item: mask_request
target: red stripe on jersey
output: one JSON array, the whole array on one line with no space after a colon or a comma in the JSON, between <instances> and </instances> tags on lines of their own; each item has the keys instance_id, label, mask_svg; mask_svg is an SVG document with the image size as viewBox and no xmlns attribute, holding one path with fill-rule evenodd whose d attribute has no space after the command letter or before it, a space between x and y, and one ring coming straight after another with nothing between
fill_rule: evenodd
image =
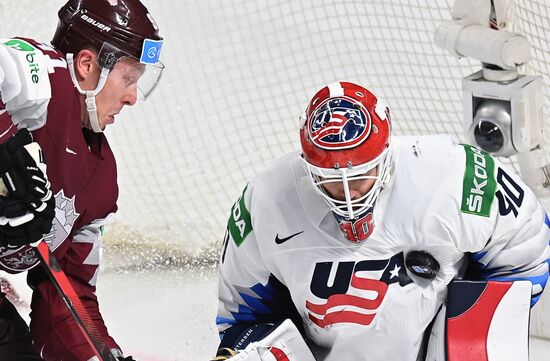
<instances>
[{"instance_id":1,"label":"red stripe on jersey","mask_svg":"<svg viewBox=\"0 0 550 361\"><path fill-rule=\"evenodd\" d=\"M351 323L365 325L370 325L376 314L363 314L358 312L348 311L338 311L329 313L322 318L318 318L310 314L308 316L310 320L323 329L329 325L337 323Z\"/></svg>"},{"instance_id":2,"label":"red stripe on jersey","mask_svg":"<svg viewBox=\"0 0 550 361\"><path fill-rule=\"evenodd\" d=\"M374 299L369 299L352 295L343 294L335 295L330 296L325 304L316 304L306 301L306 308L314 313L321 315L326 314L330 308L342 306L351 306L359 308L370 311L375 310L379 307L386 293L380 294Z\"/></svg>"}]
</instances>

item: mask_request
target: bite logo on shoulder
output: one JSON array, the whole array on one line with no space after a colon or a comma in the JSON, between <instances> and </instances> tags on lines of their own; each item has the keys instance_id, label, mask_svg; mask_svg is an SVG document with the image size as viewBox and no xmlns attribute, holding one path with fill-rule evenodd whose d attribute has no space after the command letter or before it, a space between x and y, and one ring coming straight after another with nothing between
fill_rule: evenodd
<instances>
[{"instance_id":1,"label":"bite logo on shoulder","mask_svg":"<svg viewBox=\"0 0 550 361\"><path fill-rule=\"evenodd\" d=\"M23 53L20 57L24 58L28 68L30 80L35 84L38 84L40 80L39 74L41 69L37 60L38 54L37 56L36 48L29 43L23 40L19 39L10 39L2 43L6 46L15 49Z\"/></svg>"},{"instance_id":2,"label":"bite logo on shoulder","mask_svg":"<svg viewBox=\"0 0 550 361\"><path fill-rule=\"evenodd\" d=\"M306 305L309 320L321 328L326 328L331 325L339 323L357 324L364 326L370 326L384 305L384 299L389 287L404 287L413 282L406 272L403 251L387 259L354 261L326 262L320 262L315 265L310 285L310 294L306 300Z\"/></svg>"}]
</instances>

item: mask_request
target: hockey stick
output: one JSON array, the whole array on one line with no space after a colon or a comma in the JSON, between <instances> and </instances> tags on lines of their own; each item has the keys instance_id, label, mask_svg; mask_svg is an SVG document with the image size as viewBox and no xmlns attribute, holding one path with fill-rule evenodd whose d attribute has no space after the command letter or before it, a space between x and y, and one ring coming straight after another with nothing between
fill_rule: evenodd
<instances>
[{"instance_id":1,"label":"hockey stick","mask_svg":"<svg viewBox=\"0 0 550 361\"><path fill-rule=\"evenodd\" d=\"M102 361L114 361L118 360L117 356L107 347L96 327L90 315L82 302L76 292L65 273L60 266L57 260L50 250L46 242L41 240L36 248L39 257L44 269L55 286L59 294L66 304L73 318L96 356Z\"/></svg>"}]
</instances>

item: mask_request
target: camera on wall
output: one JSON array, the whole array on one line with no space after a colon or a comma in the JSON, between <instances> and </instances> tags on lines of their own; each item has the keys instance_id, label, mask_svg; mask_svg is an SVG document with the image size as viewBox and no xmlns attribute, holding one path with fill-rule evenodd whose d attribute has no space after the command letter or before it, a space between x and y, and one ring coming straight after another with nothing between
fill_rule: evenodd
<instances>
[{"instance_id":1,"label":"camera on wall","mask_svg":"<svg viewBox=\"0 0 550 361\"><path fill-rule=\"evenodd\" d=\"M520 74L519 69L531 60L529 42L524 36L514 31L511 3L509 0L455 0L451 13L452 20L443 22L437 29L435 35L435 43L455 56L472 58L481 61L481 70L462 79L463 101L463 125L468 142L496 156L511 156L515 154L523 180L541 197L550 197L550 155L543 141L543 100L542 77Z\"/></svg>"},{"instance_id":2,"label":"camera on wall","mask_svg":"<svg viewBox=\"0 0 550 361\"><path fill-rule=\"evenodd\" d=\"M456 0L452 12L453 20L444 22L437 28L434 41L437 45L458 57L469 57L481 61L482 69L464 78L462 82L463 96L463 118L465 134L469 142L496 156L509 156L517 153L528 152L538 147L542 139L543 119L542 78L538 76L522 75L518 73L518 68L530 61L530 44L524 36L518 33L507 31L510 26L507 20L507 2L502 0Z\"/></svg>"},{"instance_id":3,"label":"camera on wall","mask_svg":"<svg viewBox=\"0 0 550 361\"><path fill-rule=\"evenodd\" d=\"M463 95L463 113L464 129L469 142L496 156L508 156L529 151L536 148L542 140L543 129L542 88L542 79L538 76L519 75L516 79L498 82L486 80L483 75L483 71L479 71L463 79L462 83Z\"/></svg>"}]
</instances>

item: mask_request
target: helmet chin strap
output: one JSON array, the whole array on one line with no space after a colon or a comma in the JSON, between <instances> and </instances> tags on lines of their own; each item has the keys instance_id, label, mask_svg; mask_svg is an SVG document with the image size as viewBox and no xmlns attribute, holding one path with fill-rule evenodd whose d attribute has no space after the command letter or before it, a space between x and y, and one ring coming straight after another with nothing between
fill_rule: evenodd
<instances>
[{"instance_id":1,"label":"helmet chin strap","mask_svg":"<svg viewBox=\"0 0 550 361\"><path fill-rule=\"evenodd\" d=\"M85 95L85 101L89 118L90 125L92 129L95 133L102 133L103 131L100 126L98 117L97 113L97 109L95 97L103 88L105 84L110 71L108 68L102 67L100 77L97 85L95 89L91 90L84 91L80 86L77 80L74 67L73 53L67 53L66 58L71 78L75 87L81 95Z\"/></svg>"}]
</instances>

